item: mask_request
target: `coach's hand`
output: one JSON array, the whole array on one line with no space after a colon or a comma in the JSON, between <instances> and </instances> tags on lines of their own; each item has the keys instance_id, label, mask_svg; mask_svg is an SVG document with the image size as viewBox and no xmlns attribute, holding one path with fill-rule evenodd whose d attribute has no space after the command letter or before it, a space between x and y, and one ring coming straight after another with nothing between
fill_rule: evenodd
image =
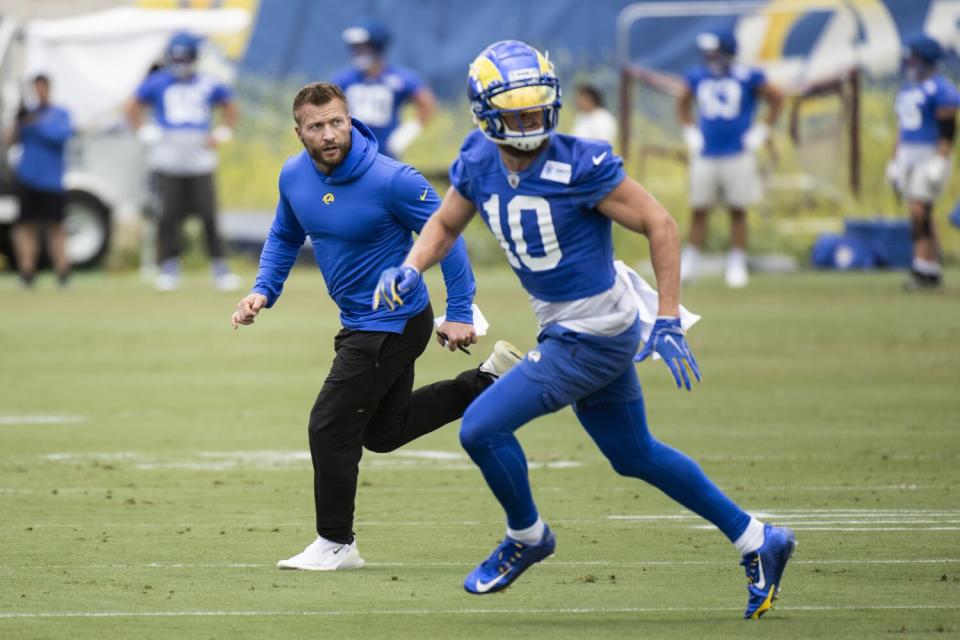
<instances>
[{"instance_id":1,"label":"coach's hand","mask_svg":"<svg viewBox=\"0 0 960 640\"><path fill-rule=\"evenodd\" d=\"M671 371L679 389L683 383L687 390L691 390L691 381L687 371L688 367L699 383L701 378L698 366L685 340L683 329L679 318L671 317L661 317L656 320L650 336L641 351L633 359L638 362L643 361L654 352L661 356Z\"/></svg>"},{"instance_id":2,"label":"coach's hand","mask_svg":"<svg viewBox=\"0 0 960 640\"><path fill-rule=\"evenodd\" d=\"M460 347L466 347L477 343L477 336L473 325L459 322L444 321L437 330L437 340L440 345L446 347L451 351L455 351Z\"/></svg>"},{"instance_id":3,"label":"coach's hand","mask_svg":"<svg viewBox=\"0 0 960 640\"><path fill-rule=\"evenodd\" d=\"M392 312L397 306L401 306L405 303L402 296L415 288L421 279L421 275L414 267L407 265L387 269L382 272L376 289L373 296L372 307L374 311L379 307L381 300Z\"/></svg>"},{"instance_id":4,"label":"coach's hand","mask_svg":"<svg viewBox=\"0 0 960 640\"><path fill-rule=\"evenodd\" d=\"M252 293L239 301L237 305L237 309L233 314L231 320L234 329L236 330L239 325L250 325L254 323L254 319L262 308L266 307L267 299L263 294Z\"/></svg>"}]
</instances>

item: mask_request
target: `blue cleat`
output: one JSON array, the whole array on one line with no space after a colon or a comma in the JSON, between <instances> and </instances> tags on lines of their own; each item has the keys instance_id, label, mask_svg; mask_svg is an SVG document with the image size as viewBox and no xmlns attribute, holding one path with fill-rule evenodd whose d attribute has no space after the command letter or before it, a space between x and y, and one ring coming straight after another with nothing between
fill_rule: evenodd
<instances>
[{"instance_id":1,"label":"blue cleat","mask_svg":"<svg viewBox=\"0 0 960 640\"><path fill-rule=\"evenodd\" d=\"M532 565L554 554L556 543L555 534L546 526L542 540L536 545L528 545L507 537L503 540L488 558L474 569L465 579L464 587L467 592L480 595L499 591L507 587Z\"/></svg>"},{"instance_id":2,"label":"blue cleat","mask_svg":"<svg viewBox=\"0 0 960 640\"><path fill-rule=\"evenodd\" d=\"M792 555L796 545L796 539L792 530L785 527L776 527L765 523L764 528L764 544L755 552L744 555L740 563L745 568L748 585L748 602L743 618L757 620L773 606L773 601L778 598L783 574L788 561Z\"/></svg>"}]
</instances>

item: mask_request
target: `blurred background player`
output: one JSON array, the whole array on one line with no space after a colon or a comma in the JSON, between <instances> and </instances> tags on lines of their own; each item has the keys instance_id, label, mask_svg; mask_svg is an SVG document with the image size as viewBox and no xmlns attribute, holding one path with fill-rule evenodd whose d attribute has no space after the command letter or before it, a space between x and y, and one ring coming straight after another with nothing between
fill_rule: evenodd
<instances>
[{"instance_id":1,"label":"blurred background player","mask_svg":"<svg viewBox=\"0 0 960 640\"><path fill-rule=\"evenodd\" d=\"M957 89L937 70L937 65L944 55L943 49L936 40L924 35L908 41L903 67L904 82L896 96L895 109L899 125L899 137L893 158L888 165L887 176L897 193L906 200L911 223L914 253L910 280L905 284L908 289L939 288L942 284L941 252L932 214L934 205L950 175L952 151L956 133L956 115L960 99Z\"/></svg>"},{"instance_id":2,"label":"blurred background player","mask_svg":"<svg viewBox=\"0 0 960 640\"><path fill-rule=\"evenodd\" d=\"M612 113L606 109L602 95L596 87L588 84L582 84L577 87L574 100L576 114L572 130L572 135L583 138L605 141L613 146L617 135L617 125L616 120Z\"/></svg>"},{"instance_id":3,"label":"blurred background player","mask_svg":"<svg viewBox=\"0 0 960 640\"><path fill-rule=\"evenodd\" d=\"M211 259L215 286L221 290L232 291L240 286L240 279L229 270L217 223L216 186L214 176L218 161L216 148L232 139L237 120L237 112L230 89L216 79L196 71L200 39L190 33L177 33L169 42L163 67L149 75L138 88L128 108L128 119L147 148L147 164L151 174L151 184L158 211L157 245L159 272L154 283L159 291L175 290L179 285L181 277L181 256L183 249L183 225L188 214L196 214L202 221L207 251ZM212 128L213 107L220 107L223 123ZM153 122L146 122L145 107L152 109Z\"/></svg>"},{"instance_id":4,"label":"blurred background player","mask_svg":"<svg viewBox=\"0 0 960 640\"><path fill-rule=\"evenodd\" d=\"M571 405L576 417L618 474L644 480L718 527L741 553L749 585L745 617L757 619L770 609L795 542L791 531L760 522L731 501L690 457L656 440L648 429L642 392L634 363L656 352L670 369L679 387L700 379L698 367L685 339L680 317L679 237L676 222L651 194L625 174L622 161L608 143L555 134L560 106L560 86L552 64L538 51L520 41L500 41L483 50L470 67L469 94L478 129L467 136L450 170L451 187L410 251L402 268L385 271L378 289L414 293L413 282L406 288L403 269L418 274L443 259L478 210L529 295L540 329L537 346L498 383L485 390L465 411L461 429L461 442L506 513L508 532L490 556L467 575L463 587L472 594L489 594L505 589L529 567L553 554L557 540L534 505L526 458L514 432L531 420ZM612 244L612 221L647 237L658 287L659 311L642 351L639 309L625 279L616 274ZM535 235L521 219L526 212L539 233Z\"/></svg>"},{"instance_id":5,"label":"blurred background player","mask_svg":"<svg viewBox=\"0 0 960 640\"><path fill-rule=\"evenodd\" d=\"M15 124L7 136L9 144L20 143L23 153L15 170L19 200L19 217L14 227L13 238L19 276L24 287L30 288L34 282L39 254L41 232L46 236L48 251L61 286L67 286L71 267L66 252L66 236L63 225L65 209L65 193L63 179L65 171L67 142L73 133L69 112L50 103L50 81L46 75L40 74L33 78L34 106L28 107L22 102L17 114Z\"/></svg>"},{"instance_id":6,"label":"blurred background player","mask_svg":"<svg viewBox=\"0 0 960 640\"><path fill-rule=\"evenodd\" d=\"M782 94L769 83L761 70L734 63L738 46L734 34L728 30L698 34L696 44L703 56L704 64L686 73L686 87L678 100L678 115L689 154L691 222L687 244L682 254L682 281L689 282L696 278L700 254L705 245L708 228L707 216L712 206L723 205L728 206L731 222L730 247L725 269L725 281L728 287L744 287L748 284L746 208L761 198L761 186L754 154L768 139L782 107ZM753 123L758 97L767 101L768 111L765 121ZM698 123L694 123L691 106L696 102Z\"/></svg>"},{"instance_id":7,"label":"blurred background player","mask_svg":"<svg viewBox=\"0 0 960 640\"><path fill-rule=\"evenodd\" d=\"M390 34L386 27L378 21L371 19L343 31L343 40L350 49L352 64L333 78L333 82L343 89L348 99L352 115L366 124L374 134L379 144L380 152L399 159L435 114L437 108L435 95L415 71L388 62L385 56L390 40ZM416 117L400 122L400 110L409 100L416 106Z\"/></svg>"}]
</instances>

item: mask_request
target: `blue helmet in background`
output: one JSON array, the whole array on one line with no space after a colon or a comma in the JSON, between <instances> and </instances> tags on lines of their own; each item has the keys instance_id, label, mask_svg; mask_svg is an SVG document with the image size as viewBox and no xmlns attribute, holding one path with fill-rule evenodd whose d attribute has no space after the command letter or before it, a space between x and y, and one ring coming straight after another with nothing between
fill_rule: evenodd
<instances>
[{"instance_id":1,"label":"blue helmet in background","mask_svg":"<svg viewBox=\"0 0 960 640\"><path fill-rule=\"evenodd\" d=\"M738 47L736 38L732 30L716 30L700 33L696 38L696 43L697 47L704 55L717 54L724 54L731 57L736 55Z\"/></svg>"},{"instance_id":2,"label":"blue helmet in background","mask_svg":"<svg viewBox=\"0 0 960 640\"><path fill-rule=\"evenodd\" d=\"M165 65L173 75L179 78L190 78L196 71L196 66L199 55L199 50L202 39L187 32L178 32L172 36L168 43L165 55Z\"/></svg>"},{"instance_id":3,"label":"blue helmet in background","mask_svg":"<svg viewBox=\"0 0 960 640\"><path fill-rule=\"evenodd\" d=\"M386 26L376 19L367 19L359 23L344 30L341 37L350 48L366 45L381 54L385 51L390 42L390 34Z\"/></svg>"},{"instance_id":4,"label":"blue helmet in background","mask_svg":"<svg viewBox=\"0 0 960 640\"><path fill-rule=\"evenodd\" d=\"M531 46L517 40L507 40L494 43L481 52L469 66L468 94L474 119L485 136L496 143L530 152L539 147L557 126L561 104L560 86L553 65L547 57ZM537 111L542 115L537 127L525 131L522 125L516 126L521 116ZM516 115L507 122L503 116Z\"/></svg>"},{"instance_id":5,"label":"blue helmet in background","mask_svg":"<svg viewBox=\"0 0 960 640\"><path fill-rule=\"evenodd\" d=\"M927 66L934 66L944 57L945 53L942 46L934 39L924 34L910 39L906 44L906 55L910 57L914 57L918 59Z\"/></svg>"}]
</instances>

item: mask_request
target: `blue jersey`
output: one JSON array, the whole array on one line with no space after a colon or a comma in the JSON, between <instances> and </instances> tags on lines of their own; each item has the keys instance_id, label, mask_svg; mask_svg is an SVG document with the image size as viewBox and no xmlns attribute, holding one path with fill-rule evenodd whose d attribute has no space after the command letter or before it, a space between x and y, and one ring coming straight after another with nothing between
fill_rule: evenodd
<instances>
[{"instance_id":1,"label":"blue jersey","mask_svg":"<svg viewBox=\"0 0 960 640\"><path fill-rule=\"evenodd\" d=\"M938 109L946 107L958 108L960 101L957 88L941 75L937 74L921 83L905 83L896 95L895 110L897 115L901 142L917 144L937 144L939 137L936 115Z\"/></svg>"},{"instance_id":2,"label":"blue jersey","mask_svg":"<svg viewBox=\"0 0 960 640\"><path fill-rule=\"evenodd\" d=\"M750 127L754 118L759 90L767 81L762 71L741 65L733 65L725 76L715 76L705 67L696 68L687 73L686 82L696 101L699 125L704 138L703 156L721 156L737 154L744 151L743 136Z\"/></svg>"},{"instance_id":3,"label":"blue jersey","mask_svg":"<svg viewBox=\"0 0 960 640\"><path fill-rule=\"evenodd\" d=\"M439 204L439 197L423 176L411 167L379 154L376 141L367 127L354 119L351 149L344 161L329 175L322 174L305 151L285 162L279 181L280 198L275 218L261 255L259 271L253 291L266 296L270 307L276 301L306 236L311 238L315 257L331 297L340 308L342 325L351 329L402 333L407 319L420 313L429 302L426 285L421 281L415 290L404 296L404 305L392 312L384 305L372 311L372 298L382 271L402 263L413 244L412 232L418 233ZM447 319L472 324L472 307L475 285L464 242L461 238L441 264L448 293Z\"/></svg>"},{"instance_id":4,"label":"blue jersey","mask_svg":"<svg viewBox=\"0 0 960 640\"><path fill-rule=\"evenodd\" d=\"M197 129L206 131L210 128L212 117L212 106L221 104L232 99L232 93L229 88L210 76L196 74L187 80L180 80L164 68L149 75L137 89L135 95L139 102L151 105L156 123L164 129Z\"/></svg>"},{"instance_id":5,"label":"blue jersey","mask_svg":"<svg viewBox=\"0 0 960 640\"><path fill-rule=\"evenodd\" d=\"M386 153L386 141L399 124L400 107L425 85L417 73L409 69L388 63L378 76L368 77L358 69L351 67L334 76L333 82L341 87L345 92L351 114L370 128L377 140L382 153Z\"/></svg>"},{"instance_id":6,"label":"blue jersey","mask_svg":"<svg viewBox=\"0 0 960 640\"><path fill-rule=\"evenodd\" d=\"M597 204L625 179L622 161L606 142L554 134L531 166L518 174L510 174L501 160L499 147L475 129L465 140L450 170L451 183L461 195L472 201L505 252L508 260L527 292L539 299L549 302L570 301L598 294L611 288L615 282L611 221L596 210Z\"/></svg>"},{"instance_id":7,"label":"blue jersey","mask_svg":"<svg viewBox=\"0 0 960 640\"><path fill-rule=\"evenodd\" d=\"M73 132L69 113L61 108L49 105L31 111L25 123L17 128L18 139L22 146L22 155L15 171L20 182L36 190L59 192L64 191L63 178L65 171L67 143Z\"/></svg>"}]
</instances>

